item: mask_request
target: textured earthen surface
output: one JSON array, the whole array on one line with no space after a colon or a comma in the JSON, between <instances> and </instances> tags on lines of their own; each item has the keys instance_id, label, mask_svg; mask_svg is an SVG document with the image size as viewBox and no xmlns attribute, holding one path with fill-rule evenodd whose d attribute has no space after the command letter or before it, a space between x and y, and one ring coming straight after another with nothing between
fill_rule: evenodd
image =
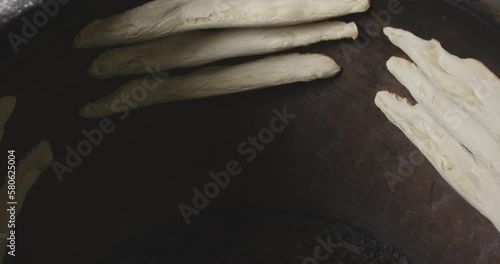
<instances>
[{"instance_id":1,"label":"textured earthen surface","mask_svg":"<svg viewBox=\"0 0 500 264\"><path fill-rule=\"evenodd\" d=\"M205 263L262 263L285 264L295 263L312 264L316 263L333 264L413 264L413 262L392 247L382 244L373 238L345 224L330 220L300 215L261 211L247 208L243 210L215 211L201 216L201 220L186 226L168 225L152 229L140 235L134 236L125 243L114 249L103 259L102 264L133 264L178 263L192 264Z\"/></svg>"},{"instance_id":2,"label":"textured earthen surface","mask_svg":"<svg viewBox=\"0 0 500 264\"><path fill-rule=\"evenodd\" d=\"M42 0L0 0L0 23L6 23L15 18L21 15L28 10L33 7L42 2Z\"/></svg>"},{"instance_id":3,"label":"textured earthen surface","mask_svg":"<svg viewBox=\"0 0 500 264\"><path fill-rule=\"evenodd\" d=\"M361 29L373 27L372 36L358 42L359 49L351 40L322 43L295 51L324 53L336 59L344 70L338 77L305 84L296 84L244 94L167 104L135 111L125 120L110 118L117 129L104 137L103 142L70 173L64 175L62 184L51 169L43 174L30 193L17 223L17 263L96 263L112 248L133 235L174 220L180 223L179 203L192 204L193 188L201 188L210 181L209 172L223 170L229 160L237 160L243 169L205 210L257 207L273 210L339 219L367 232L388 245L392 245L419 263L500 263L500 235L488 221L462 199L438 174L427 161L421 161L415 147L382 114L373 103L375 92L386 89L410 98L410 95L385 68L385 61L392 55L405 56L381 34L374 34L380 21L370 12L341 19L357 21ZM72 0L25 44L21 44L16 56L6 37L10 31L21 35L22 21L14 22L3 29L1 38L0 95L18 95L18 105L6 129L0 152L15 147L20 158L43 137L52 143L55 160L64 164L68 146L75 148L85 137L81 131L99 128L99 120L81 120L76 113L82 105L108 94L132 77L95 80L86 77L85 71L102 49L76 50L71 49L72 39L83 26L93 20L123 11L144 2L139 0L122 1ZM403 12L390 16L390 25L407 29L424 38L437 38L452 53L481 60L498 75L500 70L498 25L488 23L444 1L401 1ZM269 125L274 109L285 108L297 117L249 164L237 150L240 143ZM374 1L373 12L387 11L387 1ZM401 175L391 191L387 175ZM222 64L238 62L243 60L230 60ZM25 15L31 19L35 11Z\"/></svg>"}]
</instances>

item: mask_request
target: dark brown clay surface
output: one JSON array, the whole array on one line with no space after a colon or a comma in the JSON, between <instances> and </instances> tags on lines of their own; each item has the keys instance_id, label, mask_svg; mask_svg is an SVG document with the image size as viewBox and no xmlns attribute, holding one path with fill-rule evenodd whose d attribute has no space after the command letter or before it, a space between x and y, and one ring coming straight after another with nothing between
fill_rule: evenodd
<instances>
[{"instance_id":1,"label":"dark brown clay surface","mask_svg":"<svg viewBox=\"0 0 500 264\"><path fill-rule=\"evenodd\" d=\"M101 144L60 182L51 168L44 173L30 192L17 224L17 263L98 263L108 251L134 235L181 218L178 208L179 203L192 204L193 188L201 188L210 181L209 172L223 170L229 160L239 161L243 169L205 210L230 210L252 207L339 219L367 232L384 243L393 246L419 263L500 263L500 233L450 187L426 160L399 171L399 166L418 156L416 149L395 126L391 125L372 102L377 91L389 90L410 98L409 92L386 70L385 62L391 55L405 56L380 33L358 42L364 48L356 48L352 54L346 55L346 46L357 47L352 40L321 43L294 51L324 53L337 60L344 69L340 75L330 79L214 98L166 104L135 111L125 120L111 117L116 130L105 136ZM85 73L92 60L105 49L72 50L72 38L89 22L126 10L145 2L141 0L119 1L71 0L27 43L19 46L20 52L15 55L6 36L10 32L20 34L23 21L16 21L2 28L0 67L0 95L18 95L18 104L5 132L0 153L15 147L19 159L42 138L52 142L55 160L64 164L68 146L75 148L85 137L81 131L99 128L99 120L84 120L77 116L78 109L86 103L110 93L132 77L97 80L88 78ZM424 38L438 38L447 50L462 57L473 57L483 61L495 74L500 75L499 27L447 2L431 0L400 0L403 11L390 17L390 26L405 28ZM240 143L269 125L275 108L281 111L284 107L297 117L250 163L236 151ZM356 21L362 32L381 23L371 13L387 9L387 1L374 1L370 12L340 19L347 21ZM391 189L385 177L391 173L406 176ZM221 62L227 64L246 60L246 58ZM36 9L25 15L31 19Z\"/></svg>"}]
</instances>

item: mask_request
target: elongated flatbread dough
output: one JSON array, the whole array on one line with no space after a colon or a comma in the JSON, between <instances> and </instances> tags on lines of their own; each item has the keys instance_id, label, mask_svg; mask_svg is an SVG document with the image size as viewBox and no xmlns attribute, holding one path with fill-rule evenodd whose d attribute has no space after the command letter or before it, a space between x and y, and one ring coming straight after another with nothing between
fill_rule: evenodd
<instances>
[{"instance_id":1,"label":"elongated flatbread dough","mask_svg":"<svg viewBox=\"0 0 500 264\"><path fill-rule=\"evenodd\" d=\"M3 136L4 130L4 128L14 109L16 102L16 98L12 96L6 96L8 97L4 97L0 98L0 140L1 142Z\"/></svg>"},{"instance_id":2,"label":"elongated flatbread dough","mask_svg":"<svg viewBox=\"0 0 500 264\"><path fill-rule=\"evenodd\" d=\"M500 143L500 79L479 61L472 59L462 59L449 53L441 47L440 43L436 40L426 41L404 30L386 27L384 32L389 38L392 43L402 49L435 84L440 89L460 107L467 112L492 134L499 145Z\"/></svg>"},{"instance_id":3,"label":"elongated flatbread dough","mask_svg":"<svg viewBox=\"0 0 500 264\"><path fill-rule=\"evenodd\" d=\"M15 215L18 215L23 207L24 201L29 191L38 178L42 173L45 170L49 167L53 159L51 147L50 143L46 141L41 141L37 146L28 153L26 157L19 162L16 167L15 180L16 191L15 196L15 201L17 202ZM8 223L10 214L6 210L5 206L7 206L8 196L8 177L0 191L0 207L2 211L0 215L0 234L8 234L10 229ZM6 251L6 246L7 240L3 238L0 238L0 264L3 263L3 257Z\"/></svg>"},{"instance_id":4,"label":"elongated flatbread dough","mask_svg":"<svg viewBox=\"0 0 500 264\"><path fill-rule=\"evenodd\" d=\"M387 67L392 74L407 88L418 103L427 109L430 115L454 138L468 149L488 170L492 175L496 175L500 182L500 146L488 131L475 119L467 112L462 109L447 96L414 64L405 59L393 57L387 61Z\"/></svg>"},{"instance_id":5,"label":"elongated flatbread dough","mask_svg":"<svg viewBox=\"0 0 500 264\"><path fill-rule=\"evenodd\" d=\"M253 90L268 87L297 82L302 82L331 77L337 74L341 69L339 65L328 56L317 54L300 54L296 53L269 57L259 60L228 67L209 67L187 75L166 78L155 88L145 91L143 79L134 80L126 84L112 94L96 102L85 105L80 111L81 116L87 118L99 118L115 114L119 112L128 110L123 102L123 98L132 96L142 90L141 94L145 94L141 100L136 100L134 108L141 107L173 101L222 95Z\"/></svg>"},{"instance_id":6,"label":"elongated flatbread dough","mask_svg":"<svg viewBox=\"0 0 500 264\"><path fill-rule=\"evenodd\" d=\"M130 43L135 43L155 39L176 33L200 29L254 27L283 26L318 21L354 13L365 12L370 6L370 0L277 0L273 1L263 0L155 0L121 14L104 19L94 21L82 30L75 39L73 47L82 48L99 47Z\"/></svg>"},{"instance_id":7,"label":"elongated flatbread dough","mask_svg":"<svg viewBox=\"0 0 500 264\"><path fill-rule=\"evenodd\" d=\"M90 77L105 78L120 75L147 73L146 67L156 67L162 71L166 71L171 69L197 66L206 64L223 59L253 55L267 54L301 46L306 46L318 42L346 38L356 39L358 32L355 23L336 22L327 21L316 23L273 28L243 29L236 29L220 30L215 32L205 31L196 31L179 34L148 42L110 50L103 53L95 60L89 71Z\"/></svg>"},{"instance_id":8,"label":"elongated flatbread dough","mask_svg":"<svg viewBox=\"0 0 500 264\"><path fill-rule=\"evenodd\" d=\"M393 124L397 126L427 158L446 181L466 200L474 207L491 221L500 232L500 194L498 191L500 188L500 182L457 141L437 122L428 113L425 108L418 104L414 106L409 105L406 99L401 98L384 91L377 94L375 100L376 104Z\"/></svg>"}]
</instances>

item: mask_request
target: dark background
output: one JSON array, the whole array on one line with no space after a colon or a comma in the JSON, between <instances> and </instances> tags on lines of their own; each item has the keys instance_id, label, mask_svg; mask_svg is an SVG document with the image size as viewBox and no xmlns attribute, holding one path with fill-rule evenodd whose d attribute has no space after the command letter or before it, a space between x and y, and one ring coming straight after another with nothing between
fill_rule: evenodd
<instances>
[{"instance_id":1,"label":"dark background","mask_svg":"<svg viewBox=\"0 0 500 264\"><path fill-rule=\"evenodd\" d=\"M343 66L343 73L333 78L214 98L165 104L134 111L124 122L112 117L116 127L81 165L59 182L53 170L49 169L42 175L29 194L17 224L17 263L96 263L111 249L135 234L166 224L183 224L177 205L182 202L191 204L193 187L202 188L210 179L207 172L223 170L228 161L235 159L242 162L243 171L204 211L220 209L227 211L249 207L333 218L349 223L396 247L420 263L500 263L500 237L496 229L453 190L427 162L415 168L415 172L391 193L383 174L387 171L398 173L399 156L407 158L416 149L395 126L391 125L373 103L376 91L389 90L410 98L409 93L386 71L385 62L392 55L405 56L380 33L347 62L340 43L355 44L352 40L321 43L294 51L326 53ZM113 1L73 0L62 7L58 14L27 44L21 44L19 54L14 54L6 36L10 31L20 35L22 23L18 20L3 26L0 36L0 96L13 95L19 97L16 109L6 128L0 154L13 147L20 159L43 138L51 142L55 161L64 163L68 145L74 148L84 137L81 131L97 128L99 121L78 118L77 111L84 104L108 94L133 77L96 80L88 78L85 73L91 62L103 49L75 50L71 47L72 40L81 28L93 20L121 12L146 2L141 0ZM499 25L475 9L449 2L425 0L402 1L403 13L391 17L390 25L408 30L424 38L437 38L448 51L459 56L477 58L498 75L500 71L498 48L500 44ZM244 163L236 147L249 136L268 126L273 107L281 110L285 107L297 117L251 164ZM346 21L356 21L361 30L374 18L369 12L338 19ZM374 1L372 9L376 12L387 9L387 1ZM25 14L30 20L39 7ZM218 63L227 64L246 60L238 59Z\"/></svg>"}]
</instances>

